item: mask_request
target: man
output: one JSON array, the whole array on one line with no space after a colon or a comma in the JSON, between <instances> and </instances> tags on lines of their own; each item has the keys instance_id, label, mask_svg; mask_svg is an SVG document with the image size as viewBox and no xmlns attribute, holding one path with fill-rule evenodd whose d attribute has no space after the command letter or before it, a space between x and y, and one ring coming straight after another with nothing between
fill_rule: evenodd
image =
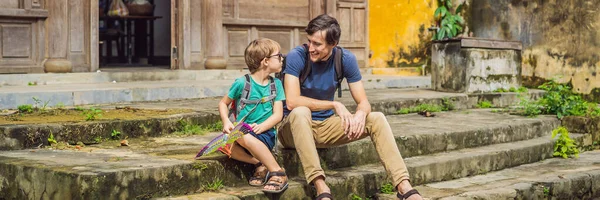
<instances>
[{"instance_id":1,"label":"man","mask_svg":"<svg viewBox=\"0 0 600 200\"><path fill-rule=\"evenodd\" d=\"M308 54L302 46L296 47L288 53L284 74L284 84L285 94L287 98L285 111L286 115L279 129L280 136L279 138L284 147L296 149L300 157L307 181L315 186L317 190L317 199L332 199L331 192L325 181L325 175L320 163L316 148L325 148L345 144L370 136L385 168L399 192L397 196L401 199L417 200L421 198L419 193L410 186L408 171L400 154L390 127L384 115L379 112L372 112L362 83L360 71L355 57L350 51L343 49L342 59L343 75L347 79L351 94L358 106L354 114L350 113L342 103L333 100L337 84L334 64L335 48L339 41L341 32L340 27L336 19L327 15L321 15L310 21L306 29L308 42L307 46ZM306 62L310 62L311 72L301 86L299 76L305 66Z\"/></svg>"}]
</instances>

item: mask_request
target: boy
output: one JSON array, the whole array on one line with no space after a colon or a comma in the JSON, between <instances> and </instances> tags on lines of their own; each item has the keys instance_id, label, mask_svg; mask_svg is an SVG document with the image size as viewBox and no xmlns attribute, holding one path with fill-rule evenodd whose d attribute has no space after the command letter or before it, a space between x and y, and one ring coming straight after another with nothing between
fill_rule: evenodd
<instances>
[{"instance_id":1,"label":"boy","mask_svg":"<svg viewBox=\"0 0 600 200\"><path fill-rule=\"evenodd\" d=\"M269 74L281 71L282 67L283 56L280 52L281 47L276 41L263 38L252 41L245 50L245 61L249 69L250 73L235 80L228 93L222 99L219 104L219 111L223 125L223 132L230 133L234 126L228 116L229 112L228 107L235 100L238 106L244 100L263 100L262 102L245 104L239 109L235 121L238 121L246 116L245 122L252 127L253 132L245 135L236 141L231 149L231 158L247 163L254 164L256 167L254 175L250 179L249 184L253 186L260 186L265 184L262 191L269 193L280 193L288 187L287 176L284 171L278 164L270 151L275 145L275 136L276 132L274 126L281 121L283 114L283 105L282 100L286 100L282 84L280 80L272 78ZM249 91L244 89L249 84ZM243 97L242 94L247 94L247 97ZM235 148L240 145L243 148ZM268 179L268 183L264 183Z\"/></svg>"}]
</instances>

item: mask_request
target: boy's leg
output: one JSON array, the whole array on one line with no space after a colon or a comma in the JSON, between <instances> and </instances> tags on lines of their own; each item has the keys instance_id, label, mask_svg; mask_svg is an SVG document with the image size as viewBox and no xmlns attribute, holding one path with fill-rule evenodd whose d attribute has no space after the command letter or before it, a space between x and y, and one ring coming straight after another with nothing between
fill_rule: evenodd
<instances>
[{"instance_id":1,"label":"boy's leg","mask_svg":"<svg viewBox=\"0 0 600 200\"><path fill-rule=\"evenodd\" d=\"M250 134L246 134L241 138L236 141L245 148L252 154L254 158L258 159L261 162L271 171L280 171L281 168L276 161L271 152L266 145L256 138Z\"/></svg>"},{"instance_id":2,"label":"boy's leg","mask_svg":"<svg viewBox=\"0 0 600 200\"><path fill-rule=\"evenodd\" d=\"M237 140L238 143L249 151L250 153L267 167L268 171L272 172L279 171L283 171L283 170L276 161L274 157L271 152L265 144L258 139L252 135L246 134L241 138ZM264 189L269 190L274 190L278 189L275 186L265 185ZM287 181L287 176L284 180Z\"/></svg>"},{"instance_id":3,"label":"boy's leg","mask_svg":"<svg viewBox=\"0 0 600 200\"><path fill-rule=\"evenodd\" d=\"M231 158L245 163L254 164L252 165L259 163L260 161L249 154L245 151L243 147L236 143L233 143L231 149Z\"/></svg>"}]
</instances>

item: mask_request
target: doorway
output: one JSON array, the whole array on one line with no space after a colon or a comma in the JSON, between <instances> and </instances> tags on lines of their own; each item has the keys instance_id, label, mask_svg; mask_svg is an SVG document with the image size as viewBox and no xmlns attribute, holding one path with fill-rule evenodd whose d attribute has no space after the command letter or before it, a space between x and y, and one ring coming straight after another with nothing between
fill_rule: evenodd
<instances>
[{"instance_id":1,"label":"doorway","mask_svg":"<svg viewBox=\"0 0 600 200\"><path fill-rule=\"evenodd\" d=\"M171 10L172 2L163 0L99 0L99 20L98 27L99 49L99 66L100 70L113 71L162 70L170 68L171 42ZM109 12L113 3L126 8L129 14L120 16L110 16Z\"/></svg>"}]
</instances>

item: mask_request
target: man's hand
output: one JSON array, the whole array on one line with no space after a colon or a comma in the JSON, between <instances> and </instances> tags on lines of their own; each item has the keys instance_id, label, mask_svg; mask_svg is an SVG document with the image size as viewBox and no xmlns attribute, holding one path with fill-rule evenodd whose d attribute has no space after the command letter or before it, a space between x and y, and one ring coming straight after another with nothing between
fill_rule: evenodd
<instances>
[{"instance_id":1,"label":"man's hand","mask_svg":"<svg viewBox=\"0 0 600 200\"><path fill-rule=\"evenodd\" d=\"M347 136L351 129L351 125L354 124L353 120L354 122L353 116L342 103L338 102L334 102L334 110L337 115L341 118L341 125L344 129L345 135L346 133Z\"/></svg>"},{"instance_id":2,"label":"man's hand","mask_svg":"<svg viewBox=\"0 0 600 200\"><path fill-rule=\"evenodd\" d=\"M266 131L260 126L262 125L254 123L249 126L251 126L254 133L256 134L260 134L264 131Z\"/></svg>"},{"instance_id":3,"label":"man's hand","mask_svg":"<svg viewBox=\"0 0 600 200\"><path fill-rule=\"evenodd\" d=\"M235 126L228 120L226 121L228 122L224 122L223 128L222 132L227 134L231 133L231 129L232 131Z\"/></svg>"},{"instance_id":4,"label":"man's hand","mask_svg":"<svg viewBox=\"0 0 600 200\"><path fill-rule=\"evenodd\" d=\"M359 110L354 114L353 118L353 122L350 127L350 130L348 134L349 139L357 139L361 136L364 131L366 120L366 116L364 112L360 110Z\"/></svg>"}]
</instances>

